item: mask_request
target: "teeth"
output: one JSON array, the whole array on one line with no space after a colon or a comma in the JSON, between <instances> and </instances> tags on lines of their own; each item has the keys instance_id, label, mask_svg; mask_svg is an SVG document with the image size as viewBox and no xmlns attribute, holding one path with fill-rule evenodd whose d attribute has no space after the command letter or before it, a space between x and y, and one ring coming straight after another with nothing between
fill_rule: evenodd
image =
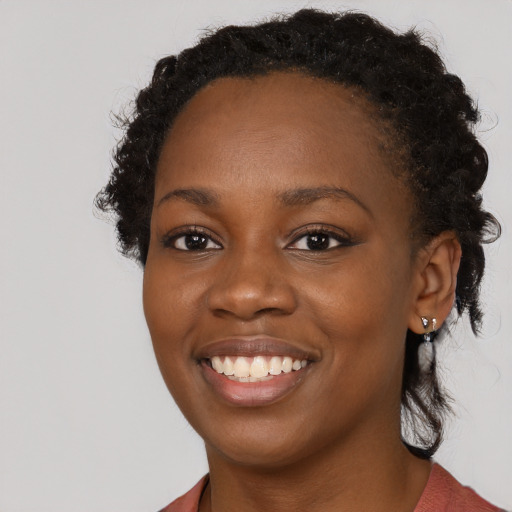
<instances>
[{"instance_id":1,"label":"teeth","mask_svg":"<svg viewBox=\"0 0 512 512\"><path fill-rule=\"evenodd\" d=\"M266 356L245 357L241 356L227 356L223 357L215 356L211 358L211 366L216 372L228 376L231 380L235 380L241 382L256 382L268 380L282 373L289 373L293 371L297 371L307 366L308 360L293 359L288 356L274 356L270 357Z\"/></svg>"},{"instance_id":2,"label":"teeth","mask_svg":"<svg viewBox=\"0 0 512 512\"><path fill-rule=\"evenodd\" d=\"M269 366L269 371L270 375L278 375L281 373L282 365L282 358L280 357L275 356L270 359Z\"/></svg>"},{"instance_id":3,"label":"teeth","mask_svg":"<svg viewBox=\"0 0 512 512\"><path fill-rule=\"evenodd\" d=\"M228 376L234 375L234 365L232 359L229 357L225 357L223 365L223 373Z\"/></svg>"},{"instance_id":4,"label":"teeth","mask_svg":"<svg viewBox=\"0 0 512 512\"><path fill-rule=\"evenodd\" d=\"M223 365L221 361L220 357L216 356L214 357L213 357L211 361L213 369L217 371L217 373L223 373Z\"/></svg>"},{"instance_id":5,"label":"teeth","mask_svg":"<svg viewBox=\"0 0 512 512\"><path fill-rule=\"evenodd\" d=\"M282 371L286 373L288 373L292 371L293 365L293 361L291 357L284 357L283 360L282 367Z\"/></svg>"},{"instance_id":6,"label":"teeth","mask_svg":"<svg viewBox=\"0 0 512 512\"><path fill-rule=\"evenodd\" d=\"M245 357L237 357L237 358L234 364L234 376L237 377L249 377L250 375L250 365L248 361Z\"/></svg>"},{"instance_id":7,"label":"teeth","mask_svg":"<svg viewBox=\"0 0 512 512\"><path fill-rule=\"evenodd\" d=\"M268 375L268 365L264 357L260 356L255 356L250 367L250 373L251 377L261 378Z\"/></svg>"}]
</instances>

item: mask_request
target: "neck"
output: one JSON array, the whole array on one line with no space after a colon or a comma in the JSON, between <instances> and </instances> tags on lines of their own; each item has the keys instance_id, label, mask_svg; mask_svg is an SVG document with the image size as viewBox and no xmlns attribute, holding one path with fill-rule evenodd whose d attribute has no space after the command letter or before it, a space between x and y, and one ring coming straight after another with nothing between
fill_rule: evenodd
<instances>
[{"instance_id":1,"label":"neck","mask_svg":"<svg viewBox=\"0 0 512 512\"><path fill-rule=\"evenodd\" d=\"M310 512L325 511L347 512L357 510L371 510L401 512L413 512L429 477L431 464L412 455L402 444L399 436L394 436L394 441L383 439L382 430L379 435L341 440L337 445L329 445L321 452L279 467L258 467L238 464L225 458L211 447L207 446L207 452L210 469L210 483L201 503L201 512L227 512L242 510L248 512L266 510L306 510Z\"/></svg>"}]
</instances>

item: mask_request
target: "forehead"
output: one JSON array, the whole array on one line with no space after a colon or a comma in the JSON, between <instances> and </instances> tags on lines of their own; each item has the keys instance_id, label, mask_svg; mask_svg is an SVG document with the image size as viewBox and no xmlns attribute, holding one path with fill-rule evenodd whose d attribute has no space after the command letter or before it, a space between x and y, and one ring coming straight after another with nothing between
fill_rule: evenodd
<instances>
[{"instance_id":1,"label":"forehead","mask_svg":"<svg viewBox=\"0 0 512 512\"><path fill-rule=\"evenodd\" d=\"M169 134L168 142L175 146L187 141L192 133L197 137L206 136L213 141L223 139L224 144L230 139L236 139L237 146L250 138L259 139L269 152L272 148L272 142L286 142L290 149L299 156L306 151L322 151L332 143L341 144L354 154L356 148L350 147L350 139L357 139L360 146L365 146L365 151L374 154L388 142L377 121L373 105L358 91L318 78L311 77L295 72L275 72L268 75L246 78L223 78L210 83L196 94L177 117ZM381 151L380 158L386 158ZM283 143L279 149L284 150Z\"/></svg>"},{"instance_id":2,"label":"forehead","mask_svg":"<svg viewBox=\"0 0 512 512\"><path fill-rule=\"evenodd\" d=\"M197 92L177 117L174 125L203 121L213 113L217 118L220 110L227 115L244 113L251 118L255 115L276 118L284 114L292 120L302 119L305 112L309 114L316 113L310 121L326 123L338 121L341 113L344 118L357 118L362 122L369 122L375 109L365 97L363 93L354 88L297 72L287 72L272 72L268 74L249 77L227 77L218 79L208 84ZM243 106L243 112L239 109Z\"/></svg>"},{"instance_id":3,"label":"forehead","mask_svg":"<svg viewBox=\"0 0 512 512\"><path fill-rule=\"evenodd\" d=\"M300 187L337 186L341 185L357 194L368 195L368 188L378 190L399 184L393 173L395 159L385 150L391 146L377 118L374 106L358 91L322 79L310 77L294 72L278 72L251 78L222 78L201 89L189 102L177 117L164 143L157 171L156 196L171 187L200 187L215 174L215 186L220 189L225 182L232 188L234 181L244 186L247 193L263 189L280 193L291 182Z\"/></svg>"}]
</instances>

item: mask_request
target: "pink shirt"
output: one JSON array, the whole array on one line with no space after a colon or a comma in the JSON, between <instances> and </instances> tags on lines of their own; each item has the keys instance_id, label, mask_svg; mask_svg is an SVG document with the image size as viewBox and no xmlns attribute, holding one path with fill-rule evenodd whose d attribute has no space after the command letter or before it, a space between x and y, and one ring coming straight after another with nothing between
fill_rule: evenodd
<instances>
[{"instance_id":1,"label":"pink shirt","mask_svg":"<svg viewBox=\"0 0 512 512\"><path fill-rule=\"evenodd\" d=\"M502 510L492 505L476 494L471 488L462 486L454 477L438 464L434 464L428 481L414 512L498 512ZM192 489L159 512L197 512L202 492L208 480L206 475Z\"/></svg>"}]
</instances>

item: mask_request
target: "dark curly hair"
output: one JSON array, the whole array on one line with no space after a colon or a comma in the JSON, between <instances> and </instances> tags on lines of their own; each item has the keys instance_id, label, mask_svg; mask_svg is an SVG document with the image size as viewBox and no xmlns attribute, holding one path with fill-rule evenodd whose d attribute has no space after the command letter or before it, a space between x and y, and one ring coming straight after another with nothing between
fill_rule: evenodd
<instances>
[{"instance_id":1,"label":"dark curly hair","mask_svg":"<svg viewBox=\"0 0 512 512\"><path fill-rule=\"evenodd\" d=\"M398 35L368 15L350 12L332 14L309 9L253 26L229 26L206 35L193 47L160 60L156 65L151 83L138 94L133 114L124 122L125 134L114 154L114 166L110 181L96 198L96 207L116 215L120 251L145 265L149 243L156 166L165 137L177 115L188 101L205 85L221 77L251 77L275 71L296 71L355 89L376 107L377 121L391 126L391 137L404 155L405 179L415 200L414 236L423 243L446 230L454 230L462 248L462 257L456 289L456 308L459 315L467 310L474 332L480 326L479 287L484 269L484 256L482 244L496 239L500 233L500 226L493 216L482 209L482 198L479 192L486 177L488 165L486 152L477 140L473 131L480 114L458 77L447 72L437 52L422 41L421 35L413 30ZM438 383L434 356L426 369L420 366L417 352L423 338L408 330L402 389L402 419L404 442L413 454L430 459L442 440L442 420L449 407Z\"/></svg>"}]
</instances>

